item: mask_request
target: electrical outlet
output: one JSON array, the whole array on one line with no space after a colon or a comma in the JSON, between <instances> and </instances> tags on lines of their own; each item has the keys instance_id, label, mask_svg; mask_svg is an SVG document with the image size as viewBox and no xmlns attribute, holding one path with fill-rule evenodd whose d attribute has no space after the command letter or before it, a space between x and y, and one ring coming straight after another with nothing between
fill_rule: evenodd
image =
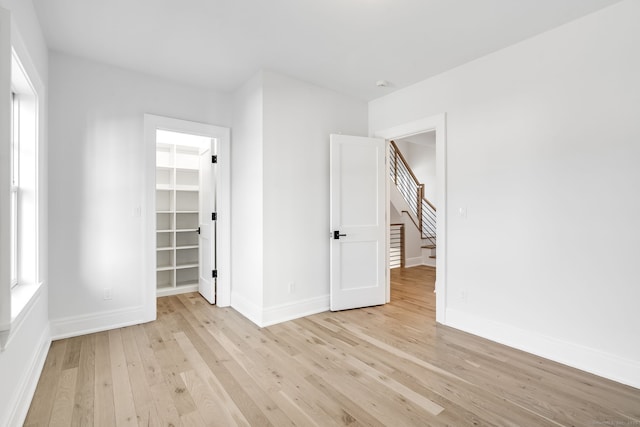
<instances>
[{"instance_id":1,"label":"electrical outlet","mask_svg":"<svg viewBox=\"0 0 640 427\"><path fill-rule=\"evenodd\" d=\"M468 297L468 293L467 290L461 290L459 293L460 300L463 302L467 302Z\"/></svg>"},{"instance_id":2,"label":"electrical outlet","mask_svg":"<svg viewBox=\"0 0 640 427\"><path fill-rule=\"evenodd\" d=\"M288 292L291 294L295 292L295 284L294 282L290 282L288 285Z\"/></svg>"},{"instance_id":3,"label":"electrical outlet","mask_svg":"<svg viewBox=\"0 0 640 427\"><path fill-rule=\"evenodd\" d=\"M112 299L112 295L111 288L104 288L103 297L104 300L110 300Z\"/></svg>"}]
</instances>

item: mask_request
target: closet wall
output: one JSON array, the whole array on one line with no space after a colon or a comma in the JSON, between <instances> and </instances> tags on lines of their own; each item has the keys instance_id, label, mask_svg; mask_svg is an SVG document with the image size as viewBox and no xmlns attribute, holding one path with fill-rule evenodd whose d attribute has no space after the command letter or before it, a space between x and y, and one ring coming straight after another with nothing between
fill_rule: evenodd
<instances>
[{"instance_id":1,"label":"closet wall","mask_svg":"<svg viewBox=\"0 0 640 427\"><path fill-rule=\"evenodd\" d=\"M230 110L227 96L183 85L58 53L52 53L50 65L50 178L49 182L51 206L49 220L52 232L50 238L50 312L54 336L65 336L127 324L140 319L145 286L144 267L140 261L145 255L142 201L144 190L144 113L230 126ZM110 289L110 299L105 299L105 289Z\"/></svg>"}]
</instances>

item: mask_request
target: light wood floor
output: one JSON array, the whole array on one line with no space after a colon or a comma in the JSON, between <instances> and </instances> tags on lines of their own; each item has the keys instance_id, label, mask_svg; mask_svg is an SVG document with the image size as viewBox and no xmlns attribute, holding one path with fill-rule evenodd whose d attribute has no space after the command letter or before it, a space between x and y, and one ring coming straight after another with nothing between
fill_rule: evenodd
<instances>
[{"instance_id":1,"label":"light wood floor","mask_svg":"<svg viewBox=\"0 0 640 427\"><path fill-rule=\"evenodd\" d=\"M640 426L640 391L435 324L432 268L393 269L392 302L385 306L316 315L262 329L256 327L232 309L211 307L197 294L159 298L157 322L53 342L26 421L27 426L197 426L206 425L297 426L364 425L408 426L412 425L609 426Z\"/></svg>"}]
</instances>

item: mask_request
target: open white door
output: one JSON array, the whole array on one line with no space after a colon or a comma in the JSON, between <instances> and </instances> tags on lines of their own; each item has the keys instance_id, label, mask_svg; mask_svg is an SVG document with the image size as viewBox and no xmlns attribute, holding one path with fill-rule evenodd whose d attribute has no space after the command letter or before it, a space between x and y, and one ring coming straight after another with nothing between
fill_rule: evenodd
<instances>
[{"instance_id":1,"label":"open white door","mask_svg":"<svg viewBox=\"0 0 640 427\"><path fill-rule=\"evenodd\" d=\"M199 212L199 264L200 268L199 277L199 293L208 301L212 304L216 304L216 280L213 273L216 268L215 260L216 258L216 223L212 216L216 209L216 187L214 166L212 162L212 147L208 147L203 149L200 153Z\"/></svg>"},{"instance_id":2,"label":"open white door","mask_svg":"<svg viewBox=\"0 0 640 427\"><path fill-rule=\"evenodd\" d=\"M385 215L385 141L380 139L339 135L330 135L330 220L331 234L330 257L330 307L332 311L384 304L386 300L385 254L386 248Z\"/></svg>"}]
</instances>

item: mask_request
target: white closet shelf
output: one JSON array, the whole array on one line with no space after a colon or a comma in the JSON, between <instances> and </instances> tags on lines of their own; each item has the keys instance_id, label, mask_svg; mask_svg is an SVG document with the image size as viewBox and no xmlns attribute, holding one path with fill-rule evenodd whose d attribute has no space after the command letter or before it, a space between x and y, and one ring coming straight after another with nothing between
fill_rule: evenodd
<instances>
[{"instance_id":1,"label":"white closet shelf","mask_svg":"<svg viewBox=\"0 0 640 427\"><path fill-rule=\"evenodd\" d=\"M198 263L191 263L187 264L177 265L175 267L171 267L177 269L175 270L181 269L196 268L198 267Z\"/></svg>"},{"instance_id":2,"label":"white closet shelf","mask_svg":"<svg viewBox=\"0 0 640 427\"><path fill-rule=\"evenodd\" d=\"M198 261L199 247L197 234L199 218L199 183L200 169L199 148L177 144L158 143L156 151L156 184L157 242L156 254L157 274L157 295L162 296L185 292L197 291L198 287L199 266Z\"/></svg>"},{"instance_id":3,"label":"white closet shelf","mask_svg":"<svg viewBox=\"0 0 640 427\"><path fill-rule=\"evenodd\" d=\"M198 285L198 281L186 281L182 282L178 282L177 285L178 287L185 286L196 286Z\"/></svg>"}]
</instances>

